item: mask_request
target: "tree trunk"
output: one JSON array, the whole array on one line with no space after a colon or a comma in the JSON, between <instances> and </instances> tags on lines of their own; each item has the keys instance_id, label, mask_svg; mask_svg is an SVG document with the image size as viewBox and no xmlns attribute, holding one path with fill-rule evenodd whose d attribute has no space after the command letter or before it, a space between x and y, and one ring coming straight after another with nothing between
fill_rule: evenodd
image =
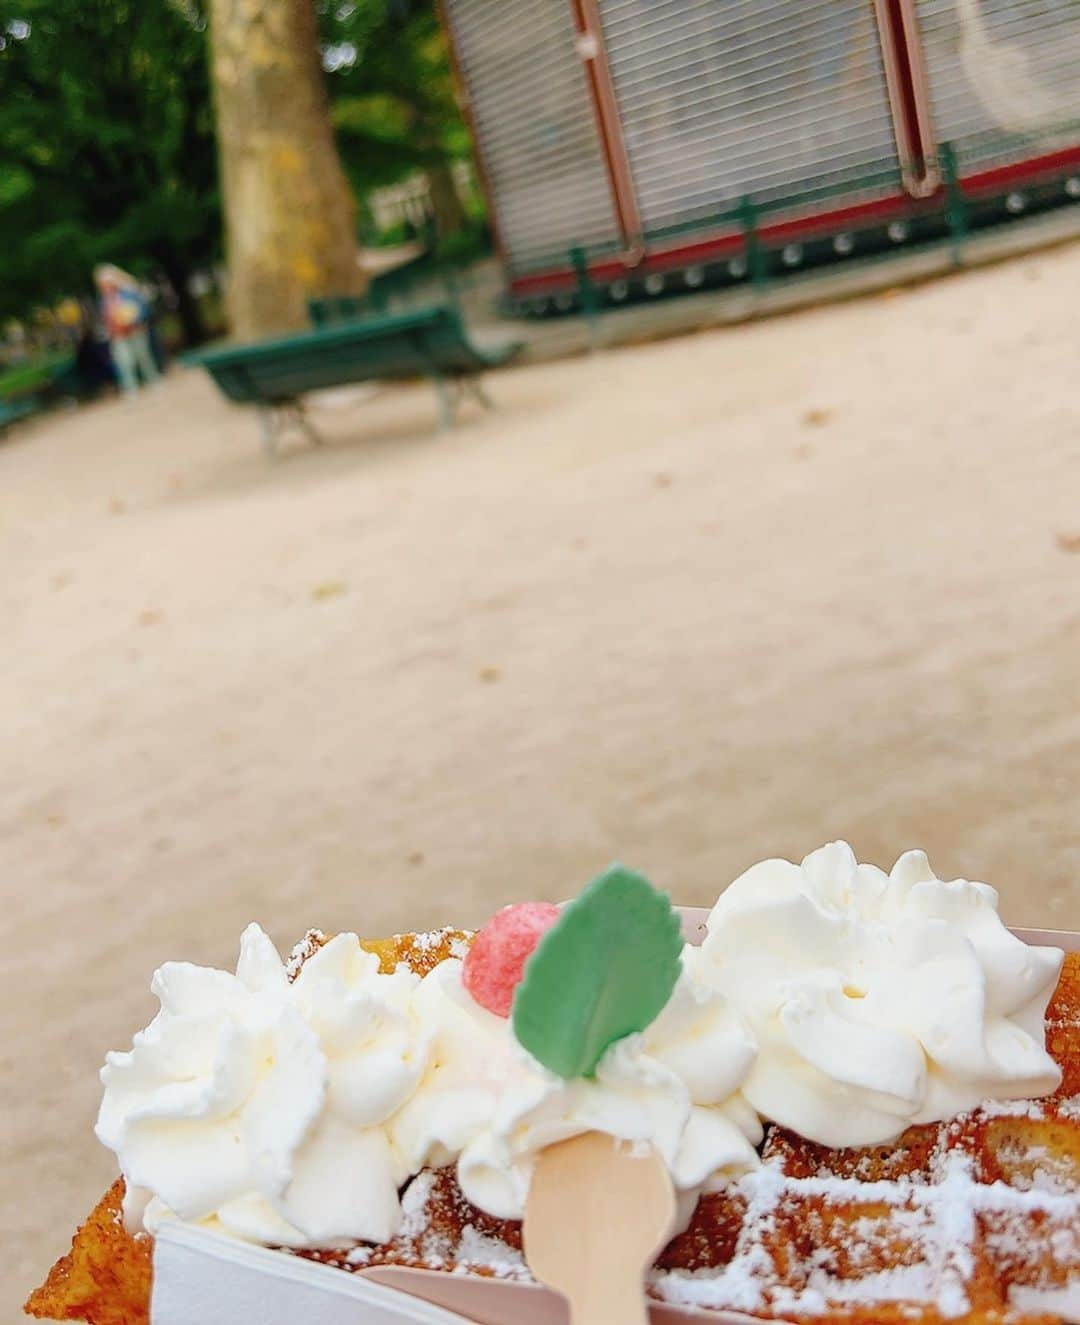
<instances>
[{"instance_id":1,"label":"tree trunk","mask_svg":"<svg viewBox=\"0 0 1080 1325\"><path fill-rule=\"evenodd\" d=\"M427 168L426 172L437 238L443 240L461 231L466 225L466 215L453 176L449 161L441 159Z\"/></svg>"},{"instance_id":2,"label":"tree trunk","mask_svg":"<svg viewBox=\"0 0 1080 1325\"><path fill-rule=\"evenodd\" d=\"M210 0L212 65L226 226L226 249L229 283L227 300L233 334L243 339L307 326L306 299L316 295L361 293L366 282L357 261L354 204L333 139L319 54L314 0Z\"/></svg>"}]
</instances>

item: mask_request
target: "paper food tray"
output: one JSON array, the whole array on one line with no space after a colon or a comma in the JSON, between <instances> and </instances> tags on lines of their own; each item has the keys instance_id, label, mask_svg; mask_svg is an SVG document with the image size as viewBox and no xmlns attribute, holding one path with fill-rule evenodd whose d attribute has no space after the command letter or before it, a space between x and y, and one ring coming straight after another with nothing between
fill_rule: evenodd
<instances>
[{"instance_id":1,"label":"paper food tray","mask_svg":"<svg viewBox=\"0 0 1080 1325\"><path fill-rule=\"evenodd\" d=\"M155 1243L151 1325L567 1325L567 1306L560 1296L537 1286L465 1275L383 1266L351 1273L176 1222L162 1226ZM650 1303L650 1325L762 1325L761 1320L738 1313ZM1037 1294L1014 1304L1030 1310L1050 1310L1080 1323L1080 1283L1058 1295ZM1024 942L1080 952L1080 933L1035 929L1013 929ZM703 939L708 909L680 908L684 938L695 945Z\"/></svg>"}]
</instances>

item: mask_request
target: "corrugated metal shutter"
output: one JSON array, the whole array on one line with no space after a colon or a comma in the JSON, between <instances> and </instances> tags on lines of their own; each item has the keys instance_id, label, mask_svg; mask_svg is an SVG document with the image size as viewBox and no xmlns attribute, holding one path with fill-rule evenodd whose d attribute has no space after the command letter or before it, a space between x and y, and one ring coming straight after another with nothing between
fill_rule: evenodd
<instances>
[{"instance_id":1,"label":"corrugated metal shutter","mask_svg":"<svg viewBox=\"0 0 1080 1325\"><path fill-rule=\"evenodd\" d=\"M516 272L550 262L565 266L569 247L616 241L617 227L592 104L568 0L447 0L446 10L460 67L470 95L472 115L486 172L494 195L499 231L510 267Z\"/></svg>"},{"instance_id":2,"label":"corrugated metal shutter","mask_svg":"<svg viewBox=\"0 0 1080 1325\"><path fill-rule=\"evenodd\" d=\"M918 8L938 141L952 141L958 150L961 172L1004 164L1080 138L1080 5L1074 0L919 0Z\"/></svg>"},{"instance_id":3,"label":"corrugated metal shutter","mask_svg":"<svg viewBox=\"0 0 1080 1325\"><path fill-rule=\"evenodd\" d=\"M839 185L898 166L871 0L599 0L604 35L645 230L672 225L722 210L748 192L765 203L815 185Z\"/></svg>"}]
</instances>

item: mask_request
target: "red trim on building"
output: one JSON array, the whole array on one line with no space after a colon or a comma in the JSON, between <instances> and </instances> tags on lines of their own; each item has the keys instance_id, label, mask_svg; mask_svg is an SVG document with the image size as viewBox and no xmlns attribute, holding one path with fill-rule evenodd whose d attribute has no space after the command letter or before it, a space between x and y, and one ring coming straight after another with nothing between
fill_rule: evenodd
<instances>
[{"instance_id":1,"label":"red trim on building","mask_svg":"<svg viewBox=\"0 0 1080 1325\"><path fill-rule=\"evenodd\" d=\"M814 213L805 213L762 225L757 233L762 242L772 246L841 232L850 226L906 218L913 214L913 200L902 193ZM1075 166L1080 171L1080 143L1070 148L960 177L966 195L984 195L1007 190L1010 186L1038 182ZM716 260L742 252L746 242L741 231L734 230L666 248L652 247L633 274L667 271ZM566 267L516 277L509 285L510 292L521 297L540 296L570 288L575 277L568 263ZM630 272L626 264L613 260L603 260L589 265L589 277L601 284L626 277ZM941 206L937 198L925 203L928 211Z\"/></svg>"},{"instance_id":2,"label":"red trim on building","mask_svg":"<svg viewBox=\"0 0 1080 1325\"><path fill-rule=\"evenodd\" d=\"M909 189L913 196L923 198L931 196L941 185L942 179L938 161L936 130L928 70L926 63L926 50L916 0L899 0L900 13L906 40L907 66L916 118L918 123L923 172L921 179L912 182Z\"/></svg>"},{"instance_id":3,"label":"red trim on building","mask_svg":"<svg viewBox=\"0 0 1080 1325\"><path fill-rule=\"evenodd\" d=\"M597 126L621 238L631 263L640 257L642 225L631 167L623 135L621 118L603 36L602 22L596 0L570 0L579 46L593 103Z\"/></svg>"},{"instance_id":4,"label":"red trim on building","mask_svg":"<svg viewBox=\"0 0 1080 1325\"><path fill-rule=\"evenodd\" d=\"M1080 143L1071 147L1037 157L1003 166L995 167L969 175L961 173L960 180L966 192L975 193L992 191L1012 183L1037 182L1040 177L1054 174L1074 166L1080 169Z\"/></svg>"},{"instance_id":5,"label":"red trim on building","mask_svg":"<svg viewBox=\"0 0 1080 1325\"><path fill-rule=\"evenodd\" d=\"M887 197L811 215L804 215L759 227L758 236L764 242L780 242L843 230L846 225L878 219L882 221L910 213L911 201L900 194ZM746 241L740 229L669 248L655 248L650 250L636 271L644 273L674 269L719 259L742 251ZM571 269L567 268L522 276L511 281L510 288L515 295L540 294L565 287ZM627 276L628 270L625 264L608 260L589 265L590 278L603 282Z\"/></svg>"},{"instance_id":6,"label":"red trim on building","mask_svg":"<svg viewBox=\"0 0 1080 1325\"><path fill-rule=\"evenodd\" d=\"M915 198L931 196L941 182L936 164L933 124L923 50L917 16L912 0L875 0L876 26L884 68L895 143L906 191Z\"/></svg>"}]
</instances>

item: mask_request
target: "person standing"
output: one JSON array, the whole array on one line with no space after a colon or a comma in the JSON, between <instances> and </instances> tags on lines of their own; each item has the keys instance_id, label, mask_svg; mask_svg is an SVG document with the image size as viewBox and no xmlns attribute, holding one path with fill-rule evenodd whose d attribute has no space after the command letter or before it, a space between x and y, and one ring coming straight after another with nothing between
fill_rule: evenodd
<instances>
[{"instance_id":1,"label":"person standing","mask_svg":"<svg viewBox=\"0 0 1080 1325\"><path fill-rule=\"evenodd\" d=\"M112 358L119 384L129 398L137 392L140 377L147 386L159 380L160 375L152 350L149 334L149 306L134 278L120 268L105 264L94 271L95 281L100 293L102 316L109 340Z\"/></svg>"}]
</instances>

